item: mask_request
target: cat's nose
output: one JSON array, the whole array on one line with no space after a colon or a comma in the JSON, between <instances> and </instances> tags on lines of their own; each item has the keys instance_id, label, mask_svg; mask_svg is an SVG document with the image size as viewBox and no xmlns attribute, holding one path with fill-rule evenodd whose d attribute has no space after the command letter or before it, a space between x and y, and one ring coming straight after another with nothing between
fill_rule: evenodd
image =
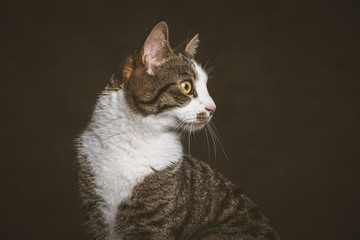
<instances>
[{"instance_id":1,"label":"cat's nose","mask_svg":"<svg viewBox=\"0 0 360 240\"><path fill-rule=\"evenodd\" d=\"M216 107L214 106L208 106L204 108L208 111L209 111L211 117L212 114L213 115L216 110Z\"/></svg>"}]
</instances>

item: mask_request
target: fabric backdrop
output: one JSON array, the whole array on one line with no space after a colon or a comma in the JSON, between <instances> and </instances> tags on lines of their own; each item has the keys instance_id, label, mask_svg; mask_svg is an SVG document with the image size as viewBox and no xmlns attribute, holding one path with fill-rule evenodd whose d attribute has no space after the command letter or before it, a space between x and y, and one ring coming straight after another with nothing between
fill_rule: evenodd
<instances>
[{"instance_id":1,"label":"fabric backdrop","mask_svg":"<svg viewBox=\"0 0 360 240\"><path fill-rule=\"evenodd\" d=\"M74 139L86 126L97 97L116 68L159 20L164 20L169 24L171 46L177 46L200 32L200 45L197 58L210 71L209 90L218 107L214 121L219 131L228 160L220 149L215 152L211 141L208 148L204 132L191 138L190 153L207 162L237 184L259 205L283 239L359 239L359 159L360 108L359 103L359 13L354 3L343 1L215 1L63 1L2 1L1 6L1 103L1 174L0 227L1 239L86 239L81 222L77 186Z\"/></svg>"}]
</instances>

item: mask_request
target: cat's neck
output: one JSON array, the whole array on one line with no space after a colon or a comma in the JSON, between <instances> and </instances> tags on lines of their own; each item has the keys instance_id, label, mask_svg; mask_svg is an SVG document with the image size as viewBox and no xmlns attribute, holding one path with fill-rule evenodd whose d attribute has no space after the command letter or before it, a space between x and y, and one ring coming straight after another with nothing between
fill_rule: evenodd
<instances>
[{"instance_id":1,"label":"cat's neck","mask_svg":"<svg viewBox=\"0 0 360 240\"><path fill-rule=\"evenodd\" d=\"M180 160L182 156L182 146L178 135L165 127L168 126L171 119L159 118L155 116L143 117L131 111L125 101L123 91L119 90L105 95L101 95L97 102L93 116L88 128L81 136L81 143L80 150L90 162L101 162L104 166L118 164L116 171L122 170L135 176L142 177L141 171L153 169L159 170L166 167L173 162Z\"/></svg>"},{"instance_id":2,"label":"cat's neck","mask_svg":"<svg viewBox=\"0 0 360 240\"><path fill-rule=\"evenodd\" d=\"M131 111L125 101L123 90L115 91L100 96L96 105L92 119L86 131L81 135L80 140L79 152L84 156L90 165L94 173L95 177L96 193L102 197L106 203L103 211L110 224L113 221L115 210L120 203L131 194L132 188L145 176L153 171L153 169L159 170L164 169L172 164L181 160L183 155L181 142L179 136L166 128L169 124L170 119L153 116L145 117L138 115Z\"/></svg>"}]
</instances>

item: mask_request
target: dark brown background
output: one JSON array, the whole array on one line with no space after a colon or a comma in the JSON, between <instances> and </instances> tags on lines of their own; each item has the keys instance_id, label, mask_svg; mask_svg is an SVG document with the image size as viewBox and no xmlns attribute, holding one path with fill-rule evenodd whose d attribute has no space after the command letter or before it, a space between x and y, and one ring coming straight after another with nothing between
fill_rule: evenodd
<instances>
[{"instance_id":1,"label":"dark brown background","mask_svg":"<svg viewBox=\"0 0 360 240\"><path fill-rule=\"evenodd\" d=\"M214 68L209 85L210 92L217 104L216 123L221 133L229 161L220 153L215 160L213 148L210 152L210 164L242 187L260 206L284 239L359 239L359 129L360 116L359 95L359 12L354 4L342 1L240 1L236 4L222 1L215 4L208 1L150 1L141 3L134 1L82 1L16 2L1 4L1 103L1 172L0 239L85 239L83 232L78 204L73 140L83 130L90 115L97 96L116 67L155 24L162 19L168 22L173 47L199 32L201 40L198 60ZM194 155L202 159L208 159L205 137L199 134L191 148Z\"/></svg>"}]
</instances>

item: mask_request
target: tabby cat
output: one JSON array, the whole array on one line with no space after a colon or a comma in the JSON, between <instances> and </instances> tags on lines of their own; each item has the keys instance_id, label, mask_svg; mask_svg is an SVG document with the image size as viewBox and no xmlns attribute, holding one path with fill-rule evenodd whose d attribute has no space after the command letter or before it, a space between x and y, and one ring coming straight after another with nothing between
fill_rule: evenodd
<instances>
[{"instance_id":1,"label":"tabby cat","mask_svg":"<svg viewBox=\"0 0 360 240\"><path fill-rule=\"evenodd\" d=\"M89 125L79 138L78 151L80 193L87 220L89 232L94 239L121 240L137 239L175 240L206 239L280 239L257 206L233 184L205 163L184 154L178 128L186 131L202 129L211 120L216 108L215 104L206 87L207 75L200 65L193 59L199 43L198 34L193 38L182 51L175 51L170 46L166 22L160 22L152 30L142 45L138 48L132 54L112 77L98 100Z\"/></svg>"}]
</instances>

